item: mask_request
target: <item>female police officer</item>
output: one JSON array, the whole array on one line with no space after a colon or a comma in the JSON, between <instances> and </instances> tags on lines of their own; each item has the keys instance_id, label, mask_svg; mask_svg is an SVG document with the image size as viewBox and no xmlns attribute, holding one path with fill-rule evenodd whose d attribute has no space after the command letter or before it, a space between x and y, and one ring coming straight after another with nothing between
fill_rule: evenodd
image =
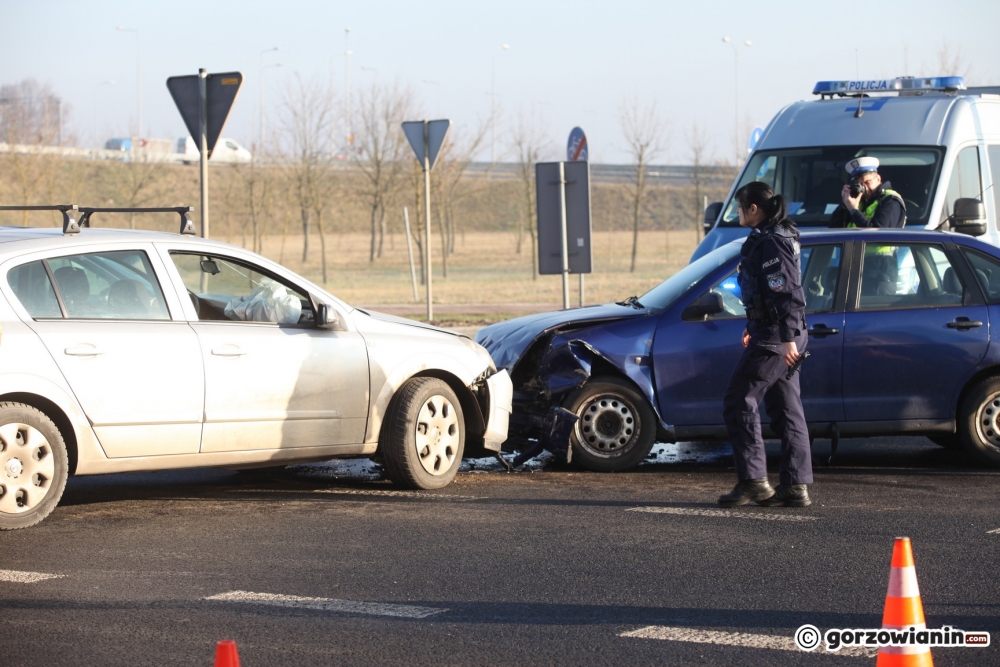
<instances>
[{"instance_id":1,"label":"female police officer","mask_svg":"<svg viewBox=\"0 0 1000 667\"><path fill-rule=\"evenodd\" d=\"M787 375L804 350L807 339L800 268L799 233L787 218L785 200L764 183L752 181L735 192L740 225L753 228L742 248L738 278L748 319L742 338L745 349L734 370L724 398L724 419L732 444L738 481L733 491L720 497L719 504L726 506L743 505L753 502L768 506L804 507L810 504L806 484L813 482L810 444L800 394L798 374ZM765 450L761 434L758 406L762 398L773 429L781 438L780 482L776 489L771 487L767 478Z\"/></svg>"}]
</instances>

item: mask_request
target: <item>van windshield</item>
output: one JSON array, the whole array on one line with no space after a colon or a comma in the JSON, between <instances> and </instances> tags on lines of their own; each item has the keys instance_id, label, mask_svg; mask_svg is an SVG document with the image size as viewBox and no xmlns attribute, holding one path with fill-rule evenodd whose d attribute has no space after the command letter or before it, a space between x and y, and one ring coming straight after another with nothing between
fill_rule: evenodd
<instances>
[{"instance_id":1,"label":"van windshield","mask_svg":"<svg viewBox=\"0 0 1000 667\"><path fill-rule=\"evenodd\" d=\"M827 227L833 213L841 203L842 186L850 181L844 166L849 160L863 156L877 157L880 161L879 172L884 182L890 182L893 190L900 193L906 204L907 226L926 225L941 166L944 150L939 147L886 147L832 146L755 152L740 179L737 189L752 181L763 181L786 198L789 217L800 227ZM725 227L739 226L735 199L727 202L720 224Z\"/></svg>"}]
</instances>

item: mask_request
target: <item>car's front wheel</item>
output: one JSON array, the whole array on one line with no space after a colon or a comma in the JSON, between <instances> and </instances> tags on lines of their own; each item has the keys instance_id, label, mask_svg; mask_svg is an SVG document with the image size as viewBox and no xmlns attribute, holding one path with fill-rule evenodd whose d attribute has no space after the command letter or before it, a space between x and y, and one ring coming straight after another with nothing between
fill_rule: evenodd
<instances>
[{"instance_id":1,"label":"car's front wheel","mask_svg":"<svg viewBox=\"0 0 1000 667\"><path fill-rule=\"evenodd\" d=\"M64 441L56 425L44 414L35 408L24 404L6 402L0 404L0 531L29 527L43 520L57 505L65 488L68 471L68 458Z\"/></svg>"},{"instance_id":2,"label":"car's front wheel","mask_svg":"<svg viewBox=\"0 0 1000 667\"><path fill-rule=\"evenodd\" d=\"M1000 467L1000 377L990 377L975 385L964 398L960 407L959 428L964 448L980 462L993 467Z\"/></svg>"},{"instance_id":3,"label":"car's front wheel","mask_svg":"<svg viewBox=\"0 0 1000 667\"><path fill-rule=\"evenodd\" d=\"M571 395L564 406L579 418L571 436L574 462L585 468L596 471L619 471L635 466L649 454L655 439L656 431L656 416L647 400L637 392L626 382L613 377L605 377L592 380Z\"/></svg>"},{"instance_id":4,"label":"car's front wheel","mask_svg":"<svg viewBox=\"0 0 1000 667\"><path fill-rule=\"evenodd\" d=\"M379 447L386 472L394 484L406 488L434 489L447 486L457 474L463 456L465 431L463 413L458 399L453 390L443 381L437 378L420 377L410 379L397 392L391 401L380 435Z\"/></svg>"}]
</instances>

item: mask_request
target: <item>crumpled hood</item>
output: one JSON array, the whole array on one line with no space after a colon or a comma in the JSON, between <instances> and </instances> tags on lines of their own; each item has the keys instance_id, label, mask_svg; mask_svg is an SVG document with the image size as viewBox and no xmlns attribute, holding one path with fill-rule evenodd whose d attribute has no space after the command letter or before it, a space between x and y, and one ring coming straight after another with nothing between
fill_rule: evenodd
<instances>
[{"instance_id":1,"label":"crumpled hood","mask_svg":"<svg viewBox=\"0 0 1000 667\"><path fill-rule=\"evenodd\" d=\"M480 330L477 334L475 340L489 351L498 369L510 370L532 342L545 331L567 324L586 323L634 318L647 314L648 308L639 309L615 304L602 305L529 315L488 326Z\"/></svg>"}]
</instances>

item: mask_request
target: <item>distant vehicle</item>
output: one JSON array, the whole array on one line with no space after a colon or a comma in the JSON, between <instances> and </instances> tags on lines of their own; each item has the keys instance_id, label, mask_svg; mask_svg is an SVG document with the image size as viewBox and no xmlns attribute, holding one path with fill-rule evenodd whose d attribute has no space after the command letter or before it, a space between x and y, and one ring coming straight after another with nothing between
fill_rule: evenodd
<instances>
[{"instance_id":1,"label":"distant vehicle","mask_svg":"<svg viewBox=\"0 0 1000 667\"><path fill-rule=\"evenodd\" d=\"M725 201L709 204L704 215L706 237L693 254L692 261L733 240L747 236L748 230L740 227L733 195L738 188L754 180L767 183L788 201L788 212L799 228L828 227L833 213L841 203L841 189L849 177L843 166L855 157L872 156L879 159L879 174L905 199L907 228L955 229L956 204L962 199L977 199L985 205L987 223L981 240L1000 246L1000 187L990 188L1000 168L1000 86L966 88L962 76L864 81L820 81L812 92L821 99L795 102L779 111L756 143Z\"/></svg>"},{"instance_id":2,"label":"distant vehicle","mask_svg":"<svg viewBox=\"0 0 1000 667\"><path fill-rule=\"evenodd\" d=\"M221 137L214 148L211 158L212 162L227 163L249 163L252 159L252 153L233 139ZM197 142L189 136L177 139L176 152L183 156L182 161L186 164L193 164L198 162L199 154Z\"/></svg>"},{"instance_id":3,"label":"distant vehicle","mask_svg":"<svg viewBox=\"0 0 1000 667\"><path fill-rule=\"evenodd\" d=\"M107 140L104 146L105 150L128 152L132 150L132 142L131 138L112 138Z\"/></svg>"},{"instance_id":4,"label":"distant vehicle","mask_svg":"<svg viewBox=\"0 0 1000 667\"><path fill-rule=\"evenodd\" d=\"M171 142L167 139L152 139L134 137L130 138L113 138L108 140L105 144L104 149L108 150L124 152L131 152L134 148L141 152L161 155L165 155L171 153Z\"/></svg>"}]
</instances>

